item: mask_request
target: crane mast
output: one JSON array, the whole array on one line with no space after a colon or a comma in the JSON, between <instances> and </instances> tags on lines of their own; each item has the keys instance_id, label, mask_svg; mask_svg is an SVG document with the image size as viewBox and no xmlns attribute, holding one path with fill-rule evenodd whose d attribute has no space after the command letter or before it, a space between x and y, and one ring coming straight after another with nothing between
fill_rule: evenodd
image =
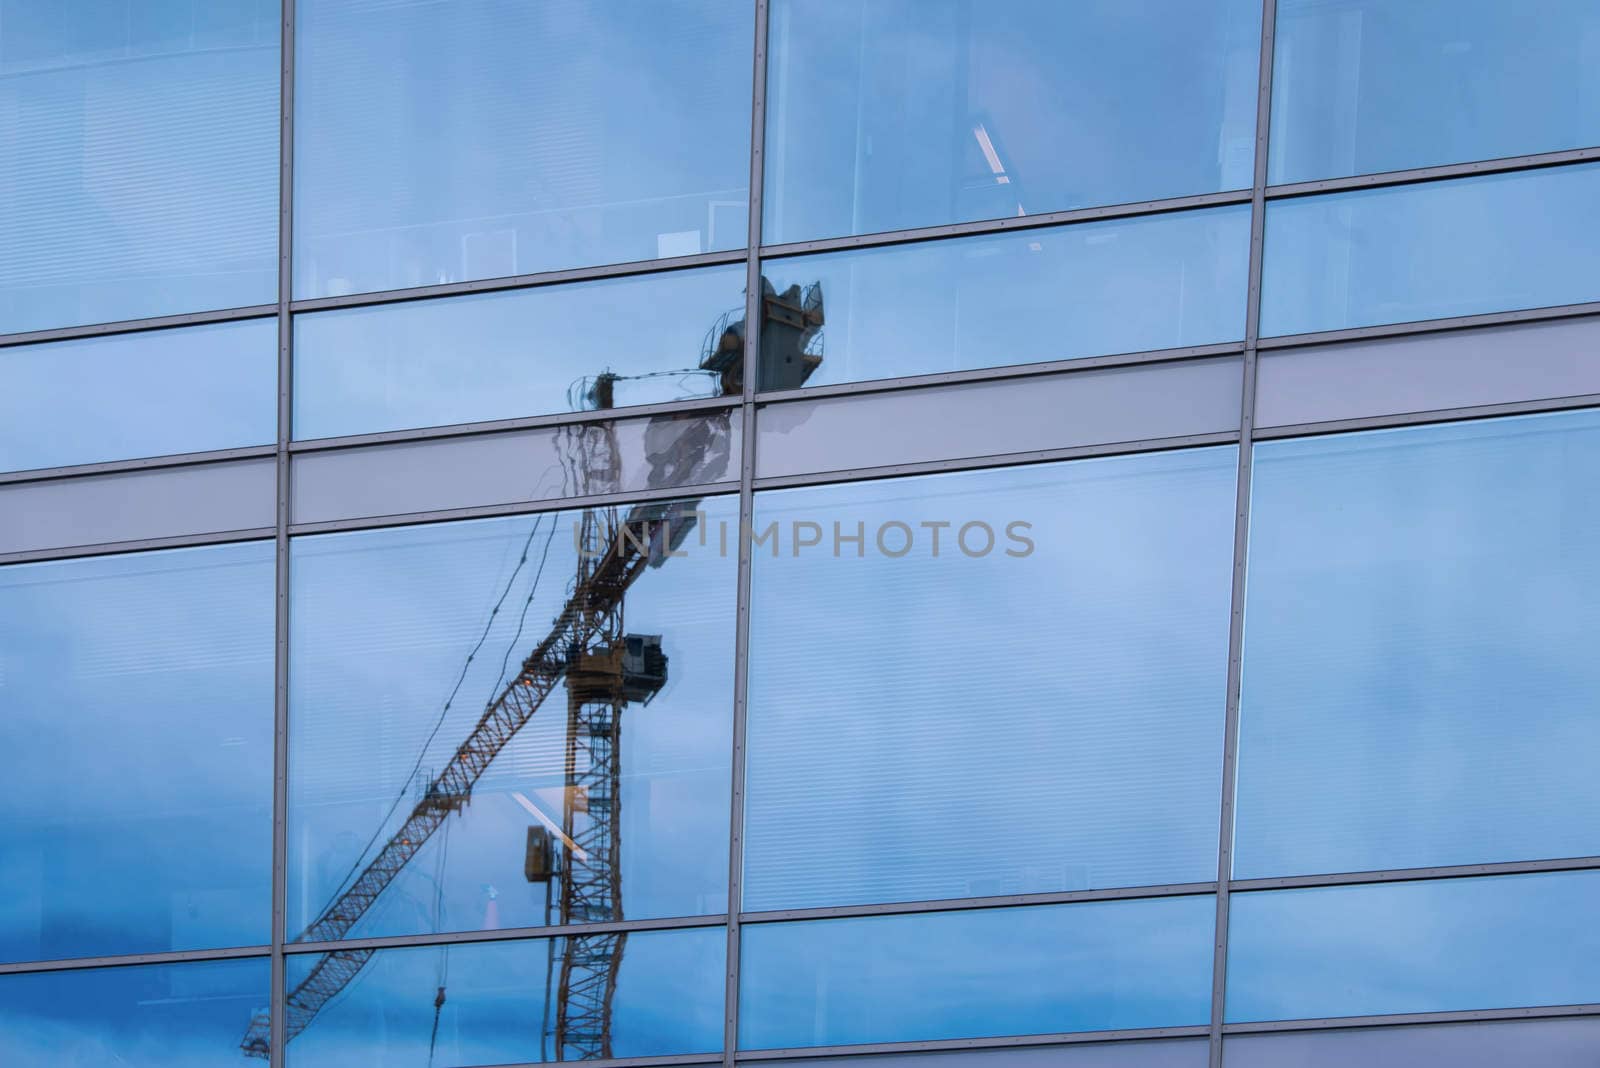
<instances>
[{"instance_id":1,"label":"crane mast","mask_svg":"<svg viewBox=\"0 0 1600 1068\"><path fill-rule=\"evenodd\" d=\"M479 777L558 686L566 683L568 700L561 863L534 858L536 835L531 831L526 874L531 882L561 875L560 924L599 924L621 919L621 714L629 702L647 703L665 682L666 662L658 636L627 635L623 622L624 595L647 567L660 566L692 530L699 517L698 498L583 511L580 522L578 568L568 599L549 632L523 661L518 672L493 700L398 829L296 941L333 942L344 938L447 819L467 805ZM611 1014L626 932L565 935L556 995L555 1060L611 1058ZM792 287L779 295L763 280L760 350L763 384L798 388L822 360L809 349L823 322L820 286ZM658 443L646 439L652 486L685 485L714 480L689 476L728 456L727 412L657 417L650 426L682 431ZM285 1038L293 1039L360 974L376 950L343 947L322 953L286 996ZM621 465L612 424L566 426L559 441L586 494L614 488ZM709 334L699 369L719 376L723 394L741 393L745 323L728 315ZM269 1013L255 1013L240 1047L248 1056L268 1058L272 1047ZM606 374L589 393L595 408L610 408L617 375ZM706 428L721 419L721 431Z\"/></svg>"}]
</instances>

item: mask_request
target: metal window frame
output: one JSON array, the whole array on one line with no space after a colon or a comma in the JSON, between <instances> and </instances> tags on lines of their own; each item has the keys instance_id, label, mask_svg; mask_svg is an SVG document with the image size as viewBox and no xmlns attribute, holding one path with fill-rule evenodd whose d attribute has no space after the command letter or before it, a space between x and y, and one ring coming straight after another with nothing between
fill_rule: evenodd
<instances>
[{"instance_id":1,"label":"metal window frame","mask_svg":"<svg viewBox=\"0 0 1600 1068\"><path fill-rule=\"evenodd\" d=\"M1248 276L1246 328L1242 385L1233 561L1217 863L1212 990L1209 1032L1209 1067L1222 1067L1234 823L1242 675L1243 623L1249 531L1255 406L1266 216L1266 198L1277 0L1262 0L1254 170Z\"/></svg>"},{"instance_id":2,"label":"metal window frame","mask_svg":"<svg viewBox=\"0 0 1600 1068\"><path fill-rule=\"evenodd\" d=\"M1600 1017L1600 1003L1225 1024L1228 908L1231 893L1546 872L1600 870L1600 856L1237 880L1231 878L1232 820L1237 763L1243 603L1254 441L1599 406L1600 394L1255 429L1254 398L1259 351L1570 318L1600 318L1600 301L1268 338L1259 337L1265 216L1269 202L1309 196L1600 161L1600 146L1275 186L1267 182L1276 3L1264 0L1259 61L1255 167L1251 188L1050 213L773 245L762 244L769 3L755 0L747 247L742 249L335 297L293 299L295 0L281 0L278 299L277 303L0 335L0 348L276 316L278 333L277 434L271 445L0 473L0 486L266 457L276 459L275 526L0 555L0 565L272 538L275 546L274 750L271 939L266 945L0 963L0 976L230 959L267 959L271 974L272 1068L283 1068L284 978L288 957L340 948L387 948L543 939L604 931L726 929L724 1045L720 1053L597 1061L598 1068L720 1064L732 1068L741 1062L1169 1039L1207 1039L1211 1068L1221 1068L1223 1036L1302 1030L1348 1029L1574 1016ZM739 520L750 523L757 491L1229 443L1239 446L1217 879L1200 883L745 912L741 909L751 547L741 543L738 561L727 910L723 913L594 924L367 938L337 943L290 943L286 935L289 571L291 538L307 534L557 511L678 496L738 494ZM1245 337L1225 343L757 392L758 330L746 330L743 395L642 405L607 413L607 419L701 410L739 410L744 420L738 482L298 525L290 513L294 454L561 425L594 419L594 413L565 413L299 441L291 436L294 315L743 263L746 275L746 323L758 321L763 260L906 244L1244 204L1252 209ZM1217 904L1210 1023L1196 1026L755 1050L737 1048L742 925L1213 894ZM1211 357L1240 354L1243 368L1239 431L758 479L754 472L759 410L769 404Z\"/></svg>"},{"instance_id":3,"label":"metal window frame","mask_svg":"<svg viewBox=\"0 0 1600 1068\"><path fill-rule=\"evenodd\" d=\"M276 454L275 551L274 744L271 908L270 913L269 1068L283 1068L285 1063L286 1009L287 826L289 715L288 700L290 601L290 519L292 465L289 447L292 436L293 321L290 312L293 276L295 28L296 0L279 0L281 21L280 50L280 141L277 322L278 336L278 378Z\"/></svg>"}]
</instances>

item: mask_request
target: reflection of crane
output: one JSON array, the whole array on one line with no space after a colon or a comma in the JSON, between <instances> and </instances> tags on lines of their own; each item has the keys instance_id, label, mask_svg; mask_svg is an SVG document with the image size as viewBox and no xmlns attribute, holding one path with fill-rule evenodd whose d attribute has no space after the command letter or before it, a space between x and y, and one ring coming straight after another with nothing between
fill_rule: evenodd
<instances>
[{"instance_id":1,"label":"reflection of crane","mask_svg":"<svg viewBox=\"0 0 1600 1068\"><path fill-rule=\"evenodd\" d=\"M537 644L424 792L402 824L297 940L330 942L344 938L450 815L467 805L477 780L561 681L567 682L568 710L561 851L558 860L548 833L536 827L529 834L525 873L532 883L561 878L560 924L609 922L622 919L620 848L620 718L628 702L648 702L665 683L667 662L659 636L626 635L623 626L623 596L647 567L658 567L694 528L698 499L586 510L582 513L577 576L550 633ZM625 933L571 935L564 938L554 1037L555 1060L611 1057L611 1013ZM792 286L779 295L763 280L760 380L764 388L798 388L821 361L806 350L823 323L820 288ZM646 431L651 488L716 481L728 460L728 412L657 416ZM375 951L353 947L323 953L287 995L285 1033L292 1040L360 973ZM614 487L618 464L614 431L608 423L568 427L563 435L572 469L597 492ZM724 395L741 394L744 322L728 315L712 329L699 369L718 375ZM270 1016L258 1012L240 1046L245 1053L264 1058L271 1054ZM610 407L610 388L595 398ZM442 986L435 1003L436 1013L445 999Z\"/></svg>"}]
</instances>

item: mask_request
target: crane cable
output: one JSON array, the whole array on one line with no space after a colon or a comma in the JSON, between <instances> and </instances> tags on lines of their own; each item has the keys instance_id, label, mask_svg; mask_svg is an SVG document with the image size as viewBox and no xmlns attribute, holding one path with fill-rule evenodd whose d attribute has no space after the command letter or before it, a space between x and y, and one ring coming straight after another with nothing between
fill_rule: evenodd
<instances>
[{"instance_id":1,"label":"crane cable","mask_svg":"<svg viewBox=\"0 0 1600 1068\"><path fill-rule=\"evenodd\" d=\"M428 1055L428 1068L432 1068L443 1008L446 998L449 956L449 944L442 944L440 960L437 973L437 990L434 1002L434 1015ZM443 931L444 894L443 889L449 843L450 824L447 820L442 829L442 836L435 881L434 930Z\"/></svg>"},{"instance_id":2,"label":"crane cable","mask_svg":"<svg viewBox=\"0 0 1600 1068\"><path fill-rule=\"evenodd\" d=\"M443 724L474 660L489 636L498 614L528 558L532 543L545 516L541 513L535 520L524 543L517 563L491 611L482 633L467 656L460 673L427 738L418 752L416 760L383 818L378 822L372 835L355 857L350 867L338 883L335 891L322 911L323 915L344 894L350 881L394 814L425 759L428 750ZM530 585L528 603L533 598L543 571L544 557ZM553 537L555 526L553 520L549 534ZM550 538L546 540L547 555Z\"/></svg>"}]
</instances>

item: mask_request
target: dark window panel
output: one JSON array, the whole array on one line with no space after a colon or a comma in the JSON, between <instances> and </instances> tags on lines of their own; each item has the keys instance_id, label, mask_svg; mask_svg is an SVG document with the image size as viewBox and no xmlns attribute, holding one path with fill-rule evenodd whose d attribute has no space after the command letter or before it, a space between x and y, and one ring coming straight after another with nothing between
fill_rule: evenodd
<instances>
[{"instance_id":1,"label":"dark window panel","mask_svg":"<svg viewBox=\"0 0 1600 1068\"><path fill-rule=\"evenodd\" d=\"M679 3L489 0L375 6L365 0L302 0L297 9L295 292L298 297L328 296L738 248L746 241L753 5L715 0L684 0Z\"/></svg>"},{"instance_id":2,"label":"dark window panel","mask_svg":"<svg viewBox=\"0 0 1600 1068\"><path fill-rule=\"evenodd\" d=\"M0 470L23 470L268 444L276 439L277 343L275 319L261 319L0 349Z\"/></svg>"},{"instance_id":3,"label":"dark window panel","mask_svg":"<svg viewBox=\"0 0 1600 1068\"><path fill-rule=\"evenodd\" d=\"M721 927L377 951L365 964L356 983L292 1036L285 1052L289 1068L316 1068L354 1064L471 1066L619 1057L715 1053L722 1048L726 933ZM615 988L577 989L579 978L593 978L593 960L615 960ZM317 956L290 956L286 975L291 991L321 959Z\"/></svg>"},{"instance_id":4,"label":"dark window panel","mask_svg":"<svg viewBox=\"0 0 1600 1068\"><path fill-rule=\"evenodd\" d=\"M61 3L56 0L7 0L0 24L0 174L0 334L268 303L276 298L278 204L279 6L270 0L99 0L93 3Z\"/></svg>"},{"instance_id":5,"label":"dark window panel","mask_svg":"<svg viewBox=\"0 0 1600 1068\"><path fill-rule=\"evenodd\" d=\"M1600 1045L1600 1018L1489 1022L1230 1036L1224 1043L1225 1068L1347 1068L1353 1064L1376 1068L1411 1068L1448 1065L1452 1068L1501 1068L1509 1064L1535 1065L1539 1068L1593 1068Z\"/></svg>"},{"instance_id":6,"label":"dark window panel","mask_svg":"<svg viewBox=\"0 0 1600 1068\"><path fill-rule=\"evenodd\" d=\"M414 813L486 711L561 621L572 593L584 513L570 512L301 538L292 543L288 937L311 940L722 913L726 911L737 527L737 499L724 496L699 502L700 517L671 557L645 569L627 589L613 626L656 647L664 657L632 660L619 709L601 701L600 660L573 686L565 674L502 744L475 747L492 758L464 804L428 833L358 922L340 929L316 927L355 876ZM664 505L619 509L639 534L643 516L661 515ZM603 655L610 638L581 642L586 657ZM548 655L565 664L570 634Z\"/></svg>"},{"instance_id":7,"label":"dark window panel","mask_svg":"<svg viewBox=\"0 0 1600 1068\"><path fill-rule=\"evenodd\" d=\"M53 1068L100 1068L109 1064L134 1068L207 1068L252 1065L238 1045L254 1015L266 1016L269 993L269 967L266 958L4 975L0 977L0 1061L17 1066L49 1065Z\"/></svg>"},{"instance_id":8,"label":"dark window panel","mask_svg":"<svg viewBox=\"0 0 1600 1068\"><path fill-rule=\"evenodd\" d=\"M1270 180L1278 184L1588 147L1600 142L1600 12L1587 0L1546 0L1512 5L1496 0L1279 0L1276 22Z\"/></svg>"},{"instance_id":9,"label":"dark window panel","mask_svg":"<svg viewBox=\"0 0 1600 1068\"><path fill-rule=\"evenodd\" d=\"M270 457L0 485L0 553L20 553L83 546L258 529L274 525L275 463Z\"/></svg>"},{"instance_id":10,"label":"dark window panel","mask_svg":"<svg viewBox=\"0 0 1600 1068\"><path fill-rule=\"evenodd\" d=\"M1600 618L1600 505L1591 489L1600 475L1600 411L1580 411L1268 443L1255 447L1234 876L1243 878L1555 858L1600 853L1600 791L1589 756L1600 743L1593 701L1600 675L1591 647Z\"/></svg>"},{"instance_id":11,"label":"dark window panel","mask_svg":"<svg viewBox=\"0 0 1600 1068\"><path fill-rule=\"evenodd\" d=\"M472 507L545 501L615 492L668 489L736 480L743 415L735 409L677 412L638 418L315 451L295 455L292 484L294 521L306 523Z\"/></svg>"},{"instance_id":12,"label":"dark window panel","mask_svg":"<svg viewBox=\"0 0 1600 1068\"><path fill-rule=\"evenodd\" d=\"M739 1047L750 1049L1070 1032L1206 1024L1209 1015L1215 902L1209 895L754 925L743 927Z\"/></svg>"},{"instance_id":13,"label":"dark window panel","mask_svg":"<svg viewBox=\"0 0 1600 1068\"><path fill-rule=\"evenodd\" d=\"M771 12L764 241L768 244L1055 211L1248 187L1252 174L1261 8L1254 0L1160 0L1139 4L1108 0L1069 4L1032 0L984 4L966 0L884 0L866 5L850 0L778 0Z\"/></svg>"},{"instance_id":14,"label":"dark window panel","mask_svg":"<svg viewBox=\"0 0 1600 1068\"><path fill-rule=\"evenodd\" d=\"M1600 872L1587 871L1235 893L1230 904L1226 1018L1229 1022L1418 1013L1600 1002L1600 933L1591 921L1592 903L1600 887Z\"/></svg>"},{"instance_id":15,"label":"dark window panel","mask_svg":"<svg viewBox=\"0 0 1600 1068\"><path fill-rule=\"evenodd\" d=\"M753 551L744 904L752 910L1060 891L1211 880L1215 875L1237 453L1227 447L760 493L754 530L774 536Z\"/></svg>"},{"instance_id":16,"label":"dark window panel","mask_svg":"<svg viewBox=\"0 0 1600 1068\"><path fill-rule=\"evenodd\" d=\"M729 381L701 367L728 324L743 319L744 268L736 266L323 312L296 317L294 436L304 439L483 421L725 395Z\"/></svg>"},{"instance_id":17,"label":"dark window panel","mask_svg":"<svg viewBox=\"0 0 1600 1068\"><path fill-rule=\"evenodd\" d=\"M1234 341L1243 338L1249 227L1249 207L1226 207L1195 212L1079 224L1065 227L767 261L763 271L780 293L792 285L816 288L825 321L810 347L822 359L805 384L815 385ZM761 382L762 388L783 388L791 382Z\"/></svg>"},{"instance_id":18,"label":"dark window panel","mask_svg":"<svg viewBox=\"0 0 1600 1068\"><path fill-rule=\"evenodd\" d=\"M1262 352L1258 365L1256 426L1265 427L1588 395L1600 392L1600 317L1450 331Z\"/></svg>"},{"instance_id":19,"label":"dark window panel","mask_svg":"<svg viewBox=\"0 0 1600 1068\"><path fill-rule=\"evenodd\" d=\"M1600 164L1582 164L1275 201L1268 205L1261 332L1265 337L1588 302L1600 298L1600 244L1591 239L1600 223Z\"/></svg>"},{"instance_id":20,"label":"dark window panel","mask_svg":"<svg viewBox=\"0 0 1600 1068\"><path fill-rule=\"evenodd\" d=\"M11 961L263 944L269 939L273 714L273 550L270 541L12 566L0 571L0 792L0 959Z\"/></svg>"},{"instance_id":21,"label":"dark window panel","mask_svg":"<svg viewBox=\"0 0 1600 1068\"><path fill-rule=\"evenodd\" d=\"M776 403L763 407L759 417L758 478L1000 455L1233 431L1239 426L1241 360L1233 357L1064 372L1055 374Z\"/></svg>"}]
</instances>

